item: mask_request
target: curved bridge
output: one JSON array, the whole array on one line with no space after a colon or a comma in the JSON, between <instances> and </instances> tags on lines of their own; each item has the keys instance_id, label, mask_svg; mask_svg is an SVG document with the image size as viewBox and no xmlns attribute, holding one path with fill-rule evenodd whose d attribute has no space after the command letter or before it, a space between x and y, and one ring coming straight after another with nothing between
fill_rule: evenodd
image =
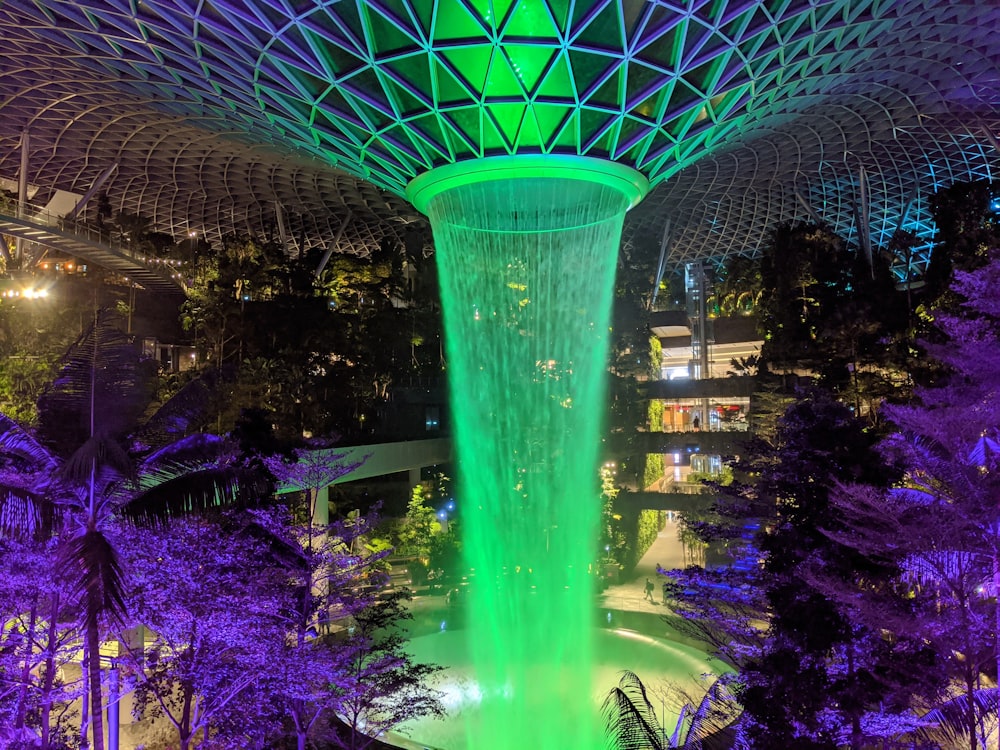
<instances>
[{"instance_id":1,"label":"curved bridge","mask_svg":"<svg viewBox=\"0 0 1000 750\"><path fill-rule=\"evenodd\" d=\"M0 234L12 236L40 244L93 264L121 274L151 292L181 298L185 296L185 287L178 274L172 274L168 267L158 268L150 263L143 257L123 247L115 247L104 240L95 232L82 225L68 222L30 206L29 215L23 218L12 216L10 210L0 210Z\"/></svg>"}]
</instances>

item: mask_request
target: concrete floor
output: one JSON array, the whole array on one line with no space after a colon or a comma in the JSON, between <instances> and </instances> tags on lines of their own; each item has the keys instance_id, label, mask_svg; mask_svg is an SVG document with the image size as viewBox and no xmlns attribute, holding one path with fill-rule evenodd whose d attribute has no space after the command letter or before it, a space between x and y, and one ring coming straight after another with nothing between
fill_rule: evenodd
<instances>
[{"instance_id":1,"label":"concrete floor","mask_svg":"<svg viewBox=\"0 0 1000 750\"><path fill-rule=\"evenodd\" d=\"M662 610L662 585L664 578L656 573L658 565L666 569L682 568L690 562L685 560L684 547L678 539L676 519L671 518L648 550L643 556L632 573L622 583L608 587L600 596L599 603L602 608L625 611L637 611L655 613ZM644 597L644 588L647 577L654 582L654 603Z\"/></svg>"}]
</instances>

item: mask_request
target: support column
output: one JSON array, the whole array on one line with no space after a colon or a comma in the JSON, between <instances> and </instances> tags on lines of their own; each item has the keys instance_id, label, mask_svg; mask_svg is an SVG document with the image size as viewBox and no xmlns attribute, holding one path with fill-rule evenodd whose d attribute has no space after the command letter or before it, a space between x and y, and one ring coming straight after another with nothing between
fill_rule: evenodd
<instances>
[{"instance_id":1,"label":"support column","mask_svg":"<svg viewBox=\"0 0 1000 750\"><path fill-rule=\"evenodd\" d=\"M647 309L651 311L655 308L659 289L665 269L667 256L668 257L672 240L672 223L669 216L665 223L661 240L657 270L652 291Z\"/></svg>"},{"instance_id":2,"label":"support column","mask_svg":"<svg viewBox=\"0 0 1000 750\"><path fill-rule=\"evenodd\" d=\"M310 511L313 525L318 526L325 526L329 524L329 486L324 486L314 490L315 494Z\"/></svg>"},{"instance_id":3,"label":"support column","mask_svg":"<svg viewBox=\"0 0 1000 750\"><path fill-rule=\"evenodd\" d=\"M21 135L21 148L20 169L18 179L18 218L24 218L27 212L27 199L30 138L26 128ZM23 239L19 237L16 239L15 262L20 263L23 256Z\"/></svg>"},{"instance_id":4,"label":"support column","mask_svg":"<svg viewBox=\"0 0 1000 750\"><path fill-rule=\"evenodd\" d=\"M117 661L113 659L108 673L109 681L107 712L108 738L107 750L118 750L120 729L119 710L120 695L119 682L119 671Z\"/></svg>"},{"instance_id":5,"label":"support column","mask_svg":"<svg viewBox=\"0 0 1000 750\"><path fill-rule=\"evenodd\" d=\"M105 170L81 198L70 212L66 216L66 220L76 220L80 213L106 182L118 168L117 161Z\"/></svg>"},{"instance_id":6,"label":"support column","mask_svg":"<svg viewBox=\"0 0 1000 750\"><path fill-rule=\"evenodd\" d=\"M339 229L333 241L329 244L316 269L314 275L318 278L321 274L341 239L347 226L353 218L353 211L349 208L347 214Z\"/></svg>"}]
</instances>

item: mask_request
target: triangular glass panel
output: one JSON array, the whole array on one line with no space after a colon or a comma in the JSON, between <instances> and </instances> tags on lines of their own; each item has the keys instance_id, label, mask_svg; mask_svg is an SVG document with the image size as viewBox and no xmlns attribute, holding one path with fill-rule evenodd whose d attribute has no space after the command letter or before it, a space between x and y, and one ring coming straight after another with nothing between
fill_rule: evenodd
<instances>
[{"instance_id":1,"label":"triangular glass panel","mask_svg":"<svg viewBox=\"0 0 1000 750\"><path fill-rule=\"evenodd\" d=\"M428 109L429 104L419 99L404 87L398 84L387 75L383 73L380 77L383 87L389 99L394 105L395 109L402 115L404 115Z\"/></svg>"},{"instance_id":2,"label":"triangular glass panel","mask_svg":"<svg viewBox=\"0 0 1000 750\"><path fill-rule=\"evenodd\" d=\"M678 149L678 159L682 162L687 162L698 156L705 146L709 131L708 127L704 125L690 128L684 140L680 145Z\"/></svg>"},{"instance_id":3,"label":"triangular glass panel","mask_svg":"<svg viewBox=\"0 0 1000 750\"><path fill-rule=\"evenodd\" d=\"M752 98L752 84L746 84L729 91L725 94L718 98L718 104L713 99L713 106L718 120L725 120L737 116L744 107Z\"/></svg>"},{"instance_id":4,"label":"triangular glass panel","mask_svg":"<svg viewBox=\"0 0 1000 750\"><path fill-rule=\"evenodd\" d=\"M531 106L540 135L542 150L549 151L555 145L557 137L567 119L569 111L566 107L535 102Z\"/></svg>"},{"instance_id":5,"label":"triangular glass panel","mask_svg":"<svg viewBox=\"0 0 1000 750\"><path fill-rule=\"evenodd\" d=\"M484 36L484 32L491 28L490 17L490 5L489 0L476 0L473 4L480 7L473 10L467 9L464 3L458 2L448 3L447 8L438 7L433 35L433 39L435 43L465 39L480 41Z\"/></svg>"},{"instance_id":6,"label":"triangular glass panel","mask_svg":"<svg viewBox=\"0 0 1000 750\"><path fill-rule=\"evenodd\" d=\"M327 75L330 71L323 63L322 55L312 48L310 43L312 36L309 31L293 25L280 38L275 40L268 49L267 58L272 59L277 56L290 62L298 68L309 71L316 75ZM209 49L219 49L218 44L223 43L222 49L227 49L231 41L217 39L211 40L199 35L199 42L207 42Z\"/></svg>"},{"instance_id":7,"label":"triangular glass panel","mask_svg":"<svg viewBox=\"0 0 1000 750\"><path fill-rule=\"evenodd\" d=\"M539 99L562 100L574 100L576 95L576 85L571 73L570 67L565 55L559 52L535 90L531 93L534 98Z\"/></svg>"},{"instance_id":8,"label":"triangular glass panel","mask_svg":"<svg viewBox=\"0 0 1000 750\"><path fill-rule=\"evenodd\" d=\"M431 101L433 91L429 69L429 59L423 56L416 56L383 63L382 67L390 73L396 82L407 86L416 93L425 101Z\"/></svg>"},{"instance_id":9,"label":"triangular glass panel","mask_svg":"<svg viewBox=\"0 0 1000 750\"><path fill-rule=\"evenodd\" d=\"M484 153L508 153L510 148L509 144L500 130L492 118L485 116L482 119L482 128L481 147Z\"/></svg>"},{"instance_id":10,"label":"triangular glass panel","mask_svg":"<svg viewBox=\"0 0 1000 750\"><path fill-rule=\"evenodd\" d=\"M518 134L516 145L516 149L518 152L525 150L537 151L543 144L543 140L533 107L529 104L526 109Z\"/></svg>"},{"instance_id":11,"label":"triangular glass panel","mask_svg":"<svg viewBox=\"0 0 1000 750\"><path fill-rule=\"evenodd\" d=\"M705 63L693 69L687 70L683 73L683 81L693 89L704 95L709 95L715 83L717 62L713 60Z\"/></svg>"},{"instance_id":12,"label":"triangular glass panel","mask_svg":"<svg viewBox=\"0 0 1000 750\"><path fill-rule=\"evenodd\" d=\"M552 151L561 152L580 153L579 122L579 111L574 109L569 111L569 116L565 118L565 121L556 135Z\"/></svg>"},{"instance_id":13,"label":"triangular glass panel","mask_svg":"<svg viewBox=\"0 0 1000 750\"><path fill-rule=\"evenodd\" d=\"M312 31L308 31L304 34L305 40L316 56L320 59L320 63L333 74L342 76L356 69L366 63L353 52L349 41L345 39L339 42L324 36L319 35Z\"/></svg>"},{"instance_id":14,"label":"triangular glass panel","mask_svg":"<svg viewBox=\"0 0 1000 750\"><path fill-rule=\"evenodd\" d=\"M404 195L405 185L415 174L393 160L383 153L370 150L365 155L363 166L368 172L365 179L385 187L399 195Z\"/></svg>"},{"instance_id":15,"label":"triangular glass panel","mask_svg":"<svg viewBox=\"0 0 1000 750\"><path fill-rule=\"evenodd\" d=\"M643 170L650 178L652 182L661 180L676 171L677 166L676 153L676 143L664 134L657 133L647 153L641 166Z\"/></svg>"},{"instance_id":16,"label":"triangular glass panel","mask_svg":"<svg viewBox=\"0 0 1000 750\"><path fill-rule=\"evenodd\" d=\"M618 58L595 54L571 48L568 53L578 96L582 97L593 87L596 82L606 75L608 71L619 63Z\"/></svg>"},{"instance_id":17,"label":"triangular glass panel","mask_svg":"<svg viewBox=\"0 0 1000 750\"><path fill-rule=\"evenodd\" d=\"M542 46L511 44L505 44L501 49L519 83L523 92L529 92L535 88L557 51L553 48Z\"/></svg>"},{"instance_id":18,"label":"triangular glass panel","mask_svg":"<svg viewBox=\"0 0 1000 750\"><path fill-rule=\"evenodd\" d=\"M629 114L654 122L659 120L661 111L663 107L663 101L670 98L674 85L674 81L668 81L665 86L647 97L634 106L629 108Z\"/></svg>"},{"instance_id":19,"label":"triangular glass panel","mask_svg":"<svg viewBox=\"0 0 1000 750\"><path fill-rule=\"evenodd\" d=\"M685 13L667 7L660 3L656 3L650 10L649 16L639 32L639 37L633 40L633 46L638 49L651 45L664 51L665 58L669 60L668 66L672 67L674 63L672 57L674 49L682 40L686 24L687 17Z\"/></svg>"},{"instance_id":20,"label":"triangular glass panel","mask_svg":"<svg viewBox=\"0 0 1000 750\"><path fill-rule=\"evenodd\" d=\"M523 99L525 96L521 81L517 77L503 54L498 51L494 56L483 92L486 99L493 100L500 98L505 99Z\"/></svg>"},{"instance_id":21,"label":"triangular glass panel","mask_svg":"<svg viewBox=\"0 0 1000 750\"><path fill-rule=\"evenodd\" d=\"M437 149L429 148L426 142L410 127L393 129L390 139L394 142L402 142L405 137L407 143L404 150L413 160L419 163L422 169L429 169L433 167L436 159L441 158Z\"/></svg>"},{"instance_id":22,"label":"triangular glass panel","mask_svg":"<svg viewBox=\"0 0 1000 750\"><path fill-rule=\"evenodd\" d=\"M477 106L451 108L447 113L442 113L440 117L443 124L449 126L455 135L452 142L457 154L460 148L464 150L468 149L478 156L480 139L483 128L482 121L485 117L481 108Z\"/></svg>"},{"instance_id":23,"label":"triangular glass panel","mask_svg":"<svg viewBox=\"0 0 1000 750\"><path fill-rule=\"evenodd\" d=\"M500 33L505 37L514 37L558 40L559 33L545 3L541 0L521 0L514 6Z\"/></svg>"},{"instance_id":24,"label":"triangular glass panel","mask_svg":"<svg viewBox=\"0 0 1000 750\"><path fill-rule=\"evenodd\" d=\"M623 153L616 157L616 161L638 168L638 166L647 151L652 140L648 132L645 136L637 141Z\"/></svg>"},{"instance_id":25,"label":"triangular glass panel","mask_svg":"<svg viewBox=\"0 0 1000 750\"><path fill-rule=\"evenodd\" d=\"M724 141L726 137L738 130L741 125L737 122L731 121L724 123L715 125L708 134L706 141L706 145L713 146Z\"/></svg>"},{"instance_id":26,"label":"triangular glass panel","mask_svg":"<svg viewBox=\"0 0 1000 750\"><path fill-rule=\"evenodd\" d=\"M420 26L426 39L430 39L432 35L432 26L434 19L434 14L436 7L436 3L423 0L404 0L410 9Z\"/></svg>"},{"instance_id":27,"label":"triangular glass panel","mask_svg":"<svg viewBox=\"0 0 1000 750\"><path fill-rule=\"evenodd\" d=\"M738 43L743 39L751 20L753 17L753 11L750 7L745 9L741 9L734 15L730 15L720 27L719 32L721 35Z\"/></svg>"},{"instance_id":28,"label":"triangular glass panel","mask_svg":"<svg viewBox=\"0 0 1000 750\"><path fill-rule=\"evenodd\" d=\"M612 156L617 159L625 152L632 148L637 142L649 134L652 129L648 124L643 123L628 117L621 119L617 136L617 142L612 152Z\"/></svg>"},{"instance_id":29,"label":"triangular glass panel","mask_svg":"<svg viewBox=\"0 0 1000 750\"><path fill-rule=\"evenodd\" d=\"M676 70L679 64L679 60L683 50L686 21L671 25L670 30L665 30L662 35L639 49L636 56L640 59L664 71L669 72Z\"/></svg>"},{"instance_id":30,"label":"triangular glass panel","mask_svg":"<svg viewBox=\"0 0 1000 750\"><path fill-rule=\"evenodd\" d=\"M317 103L317 107L322 110L343 118L358 121L357 116L350 104L344 97L340 90L336 88L332 88L327 92L325 97L321 101Z\"/></svg>"},{"instance_id":31,"label":"triangular glass panel","mask_svg":"<svg viewBox=\"0 0 1000 750\"><path fill-rule=\"evenodd\" d=\"M590 146L604 131L615 116L606 112L586 108L582 108L579 115L580 129L580 138L582 150L589 150Z\"/></svg>"},{"instance_id":32,"label":"triangular glass panel","mask_svg":"<svg viewBox=\"0 0 1000 750\"><path fill-rule=\"evenodd\" d=\"M321 133L326 133L341 140L349 144L358 149L365 140L356 140L349 129L350 123L338 113L327 111L322 108L314 108L315 115L313 119L312 127Z\"/></svg>"},{"instance_id":33,"label":"triangular glass panel","mask_svg":"<svg viewBox=\"0 0 1000 750\"><path fill-rule=\"evenodd\" d=\"M725 61L724 65L718 76L718 88L728 90L734 87L746 85L750 85L753 79L752 72L745 64L744 60L734 57L728 57Z\"/></svg>"},{"instance_id":34,"label":"triangular glass panel","mask_svg":"<svg viewBox=\"0 0 1000 750\"><path fill-rule=\"evenodd\" d=\"M365 36L363 23L359 15L357 6L353 3L342 3L337 3L334 17L342 28L360 44L364 43Z\"/></svg>"},{"instance_id":35,"label":"triangular glass panel","mask_svg":"<svg viewBox=\"0 0 1000 750\"><path fill-rule=\"evenodd\" d=\"M526 107L525 103L514 103L512 104L492 104L486 109L487 118L494 121L508 143L512 147L515 143L524 118Z\"/></svg>"},{"instance_id":36,"label":"triangular glass panel","mask_svg":"<svg viewBox=\"0 0 1000 750\"><path fill-rule=\"evenodd\" d=\"M616 71L605 80L586 100L588 104L601 106L614 109L620 109L621 105L621 96L620 75L621 71Z\"/></svg>"},{"instance_id":37,"label":"triangular glass panel","mask_svg":"<svg viewBox=\"0 0 1000 750\"><path fill-rule=\"evenodd\" d=\"M445 48L440 50L438 54L445 58L456 72L462 76L474 90L482 91L486 85L487 75L490 69L490 62L494 49L489 45L477 45Z\"/></svg>"},{"instance_id":38,"label":"triangular glass panel","mask_svg":"<svg viewBox=\"0 0 1000 750\"><path fill-rule=\"evenodd\" d=\"M453 156L449 143L446 131L441 126L438 117L432 113L410 122L406 125L425 145L428 150L447 160L451 160Z\"/></svg>"},{"instance_id":39,"label":"triangular glass panel","mask_svg":"<svg viewBox=\"0 0 1000 750\"><path fill-rule=\"evenodd\" d=\"M438 58L434 58L433 68L435 73L435 79L437 86L437 102L441 104L451 102L464 102L472 98L466 86L451 73L446 62Z\"/></svg>"},{"instance_id":40,"label":"triangular glass panel","mask_svg":"<svg viewBox=\"0 0 1000 750\"><path fill-rule=\"evenodd\" d=\"M369 6L364 6L370 30L369 38L372 50L376 56L406 51L419 47L419 44L399 27L398 23L387 18Z\"/></svg>"},{"instance_id":41,"label":"triangular glass panel","mask_svg":"<svg viewBox=\"0 0 1000 750\"><path fill-rule=\"evenodd\" d=\"M664 76L662 72L651 68L638 62L631 62L627 65L626 92L626 100L628 109L635 106L635 102L646 99L650 92L662 87Z\"/></svg>"},{"instance_id":42,"label":"triangular glass panel","mask_svg":"<svg viewBox=\"0 0 1000 750\"><path fill-rule=\"evenodd\" d=\"M376 131L381 130L392 122L397 121L395 117L384 112L373 106L362 97L356 95L344 88L345 94L344 99L348 101L361 118L371 130Z\"/></svg>"},{"instance_id":43,"label":"triangular glass panel","mask_svg":"<svg viewBox=\"0 0 1000 750\"><path fill-rule=\"evenodd\" d=\"M392 111L386 94L382 87L380 78L372 68L365 68L341 83L342 87L357 93L380 106L387 112Z\"/></svg>"},{"instance_id":44,"label":"triangular glass panel","mask_svg":"<svg viewBox=\"0 0 1000 750\"><path fill-rule=\"evenodd\" d=\"M299 91L306 100L315 101L320 100L331 86L330 82L317 77L299 69L293 68L282 63L277 63L277 67L284 72L286 80Z\"/></svg>"},{"instance_id":45,"label":"triangular glass panel","mask_svg":"<svg viewBox=\"0 0 1000 750\"><path fill-rule=\"evenodd\" d=\"M596 138L591 140L587 147L587 153L594 156L610 158L612 157L614 146L617 141L617 133L620 126L620 122L615 120L610 127Z\"/></svg>"},{"instance_id":46,"label":"triangular glass panel","mask_svg":"<svg viewBox=\"0 0 1000 750\"><path fill-rule=\"evenodd\" d=\"M570 0L547 0L548 8L559 31L566 32L569 16Z\"/></svg>"},{"instance_id":47,"label":"triangular glass panel","mask_svg":"<svg viewBox=\"0 0 1000 750\"><path fill-rule=\"evenodd\" d=\"M637 29L644 25L646 21L652 14L653 9L655 5L644 0L624 0L621 4L622 10L622 16L625 38L630 39L634 38Z\"/></svg>"},{"instance_id":48,"label":"triangular glass panel","mask_svg":"<svg viewBox=\"0 0 1000 750\"><path fill-rule=\"evenodd\" d=\"M369 0L368 5L377 10L405 33L417 41L426 35L422 34L423 30L414 25L414 21L417 17L407 0ZM424 5L431 5L428 3L418 3Z\"/></svg>"},{"instance_id":49,"label":"triangular glass panel","mask_svg":"<svg viewBox=\"0 0 1000 750\"><path fill-rule=\"evenodd\" d=\"M603 9L605 9L612 4L611 0L598 0L595 2L574 2L570 28L573 35L577 34L588 20L598 14Z\"/></svg>"},{"instance_id":50,"label":"triangular glass panel","mask_svg":"<svg viewBox=\"0 0 1000 750\"><path fill-rule=\"evenodd\" d=\"M577 38L576 43L591 49L603 49L620 53L624 53L626 46L619 17L617 3L607 3L604 8L586 26Z\"/></svg>"},{"instance_id":51,"label":"triangular glass panel","mask_svg":"<svg viewBox=\"0 0 1000 750\"><path fill-rule=\"evenodd\" d=\"M386 155L398 162L400 166L405 171L412 174L420 171L424 171L422 162L416 154L409 153L410 144L395 143L387 139L380 141L381 148L385 151Z\"/></svg>"}]
</instances>

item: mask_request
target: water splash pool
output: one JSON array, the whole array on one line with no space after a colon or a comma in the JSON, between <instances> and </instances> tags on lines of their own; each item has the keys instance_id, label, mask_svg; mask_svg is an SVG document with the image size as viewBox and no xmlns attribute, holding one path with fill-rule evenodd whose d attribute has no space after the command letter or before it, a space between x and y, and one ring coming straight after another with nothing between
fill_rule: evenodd
<instances>
[{"instance_id":1,"label":"water splash pool","mask_svg":"<svg viewBox=\"0 0 1000 750\"><path fill-rule=\"evenodd\" d=\"M392 744L413 750L473 750L466 736L481 737L482 705L488 701L509 701L517 699L509 685L488 695L483 693L475 678L465 632L445 629L438 632L413 638L407 649L417 661L441 665L446 668L433 678L434 687L443 692L448 717L443 720L423 719L407 723L400 732L386 738ZM595 629L593 636L594 647L591 706L593 713L590 721L599 714L600 706L608 692L617 685L623 670L633 670L650 688L669 682L697 695L703 694L714 679L725 667L694 647L666 638L648 636L628 629ZM557 697L576 696L578 686L570 679L554 682L546 675L544 679L557 691ZM661 706L661 719L669 729L675 724L676 716L669 706ZM534 716L528 705L529 721L545 722L551 719L541 707ZM580 704L580 700L567 700L561 705L572 706Z\"/></svg>"}]
</instances>

